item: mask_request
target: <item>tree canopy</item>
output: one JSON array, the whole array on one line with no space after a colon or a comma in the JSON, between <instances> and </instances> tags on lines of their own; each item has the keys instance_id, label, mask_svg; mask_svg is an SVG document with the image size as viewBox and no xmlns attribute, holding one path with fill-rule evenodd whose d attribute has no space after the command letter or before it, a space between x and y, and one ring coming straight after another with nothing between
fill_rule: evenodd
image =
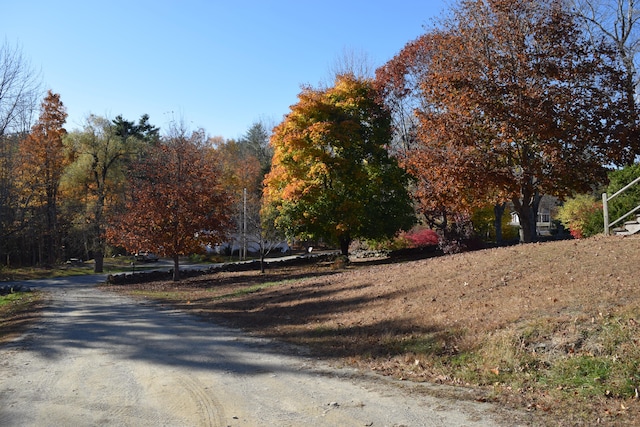
<instances>
[{"instance_id":1,"label":"tree canopy","mask_svg":"<svg viewBox=\"0 0 640 427\"><path fill-rule=\"evenodd\" d=\"M43 239L43 255L44 261L51 265L56 261L59 255L60 237L58 233L58 192L63 173L66 167L72 160L70 153L65 148L63 144L63 137L67 134L64 126L67 116L66 109L60 99L60 95L49 90L42 103L40 115L36 124L32 127L31 132L20 144L20 157L19 180L21 197L25 200L31 200L30 205L37 211L32 217L32 221L40 225L35 224L34 232Z\"/></svg>"},{"instance_id":2,"label":"tree canopy","mask_svg":"<svg viewBox=\"0 0 640 427\"><path fill-rule=\"evenodd\" d=\"M206 144L206 139L203 131L188 132L181 126L173 126L168 135L164 138L133 166L131 196L127 201L125 213L113 217L106 237L114 244L125 247L128 251L150 250L162 256L171 257L174 261L174 280L179 280L179 256L202 252L207 244L213 244L221 242L230 224L230 208L229 197L222 187L214 150Z\"/></svg>"},{"instance_id":3,"label":"tree canopy","mask_svg":"<svg viewBox=\"0 0 640 427\"><path fill-rule=\"evenodd\" d=\"M90 115L86 120L82 131L71 132L67 135L66 142L78 157L67 173L67 187L74 193L83 196L84 220L89 226L87 231L90 241L88 245L95 260L94 272L102 272L105 249L106 249L105 232L109 211L116 209L125 197L127 163L138 151L140 147L139 141L135 138L124 138L117 133L118 127L106 118Z\"/></svg>"},{"instance_id":4,"label":"tree canopy","mask_svg":"<svg viewBox=\"0 0 640 427\"><path fill-rule=\"evenodd\" d=\"M38 99L42 96L40 77L31 66L29 60L22 54L22 50L18 45L12 47L6 39L0 46L0 137L10 133L27 133L32 123L33 116L37 111Z\"/></svg>"},{"instance_id":5,"label":"tree canopy","mask_svg":"<svg viewBox=\"0 0 640 427\"><path fill-rule=\"evenodd\" d=\"M140 118L137 124L132 121L126 120L119 114L112 122L115 127L114 134L125 140L132 137L144 142L152 143L156 142L159 138L160 129L157 127L149 123L149 117L147 114L143 114Z\"/></svg>"},{"instance_id":6,"label":"tree canopy","mask_svg":"<svg viewBox=\"0 0 640 427\"><path fill-rule=\"evenodd\" d=\"M571 0L576 14L592 38L596 39L603 38L609 42L614 50L625 72L622 85L623 97L626 103L627 114L623 116L618 128L618 133L626 135L626 149L622 151L620 155L621 161L629 165L638 160L640 153L640 121L637 94L637 90L640 83L640 76L638 72L638 53L640 53L640 33L638 25L640 20L640 16L637 0Z\"/></svg>"},{"instance_id":7,"label":"tree canopy","mask_svg":"<svg viewBox=\"0 0 640 427\"><path fill-rule=\"evenodd\" d=\"M333 87L322 89L304 88L283 122L275 128L271 140L274 153L272 168L265 180L264 210L276 210L276 225L290 237L325 239L328 243L339 243L342 253L346 255L353 238L381 238L391 236L401 229L411 226L414 220L413 210L407 190L408 177L385 149L391 138L390 113L379 103L371 80L362 79L346 74L337 76Z\"/></svg>"},{"instance_id":8,"label":"tree canopy","mask_svg":"<svg viewBox=\"0 0 640 427\"><path fill-rule=\"evenodd\" d=\"M613 51L605 44L594 44L578 26L572 14L559 2L551 0L467 0L462 2L442 28L430 31L405 47L402 52L378 71L378 81L388 99L419 98L412 103L418 122L415 140L407 151L404 164L417 179L420 200L424 210L442 207L461 210L510 200L519 214L525 243L535 240L537 205L540 195L548 194L562 197L587 188L606 179L606 164L619 161L625 148L625 136L617 131L626 111L622 91L623 76Z\"/></svg>"}]
</instances>

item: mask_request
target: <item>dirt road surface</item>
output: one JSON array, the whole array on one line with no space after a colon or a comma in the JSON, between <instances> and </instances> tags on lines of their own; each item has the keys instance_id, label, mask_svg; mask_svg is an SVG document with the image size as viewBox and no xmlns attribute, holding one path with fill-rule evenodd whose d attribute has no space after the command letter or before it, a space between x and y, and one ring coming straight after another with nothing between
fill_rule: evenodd
<instances>
[{"instance_id":1,"label":"dirt road surface","mask_svg":"<svg viewBox=\"0 0 640 427\"><path fill-rule=\"evenodd\" d=\"M101 277L83 277L33 282L34 286L51 292L51 301L40 322L22 337L0 348L0 426L368 426L499 426L497 415L489 404L432 397L413 389L417 386L361 374L349 369L337 369L306 356L304 352L272 341L246 336L240 331L214 325L156 303L147 303L101 291L94 286Z\"/></svg>"}]
</instances>

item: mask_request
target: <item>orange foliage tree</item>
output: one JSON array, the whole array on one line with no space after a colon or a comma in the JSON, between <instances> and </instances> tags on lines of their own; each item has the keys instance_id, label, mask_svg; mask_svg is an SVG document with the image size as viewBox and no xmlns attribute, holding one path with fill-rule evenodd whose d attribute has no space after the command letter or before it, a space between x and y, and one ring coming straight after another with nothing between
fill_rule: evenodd
<instances>
[{"instance_id":1,"label":"orange foliage tree","mask_svg":"<svg viewBox=\"0 0 640 427\"><path fill-rule=\"evenodd\" d=\"M169 133L157 146L150 148L145 157L132 167L131 197L126 203L126 211L112 219L106 234L109 241L132 252L143 249L153 251L162 256L171 257L174 262L173 279L179 281L179 257L204 251L205 245L221 242L230 225L229 212L230 199L220 183L220 175L214 149L207 145L204 131L188 132L181 126L173 125Z\"/></svg>"},{"instance_id":2,"label":"orange foliage tree","mask_svg":"<svg viewBox=\"0 0 640 427\"><path fill-rule=\"evenodd\" d=\"M535 241L537 207L542 193L563 197L606 179L605 165L620 158L624 138L617 130L626 111L621 93L623 75L612 51L604 44L594 44L581 31L561 2L550 0L469 0L462 2L442 28L433 30L407 45L400 54L378 71L377 79L387 99L416 97L417 139L406 152L405 165L418 181L418 194L425 210L441 207L459 211L510 201L519 215L521 223L521 241Z\"/></svg>"},{"instance_id":3,"label":"orange foliage tree","mask_svg":"<svg viewBox=\"0 0 640 427\"><path fill-rule=\"evenodd\" d=\"M58 224L58 192L63 172L71 160L68 152L63 145L63 138L66 133L64 126L67 116L66 110L58 95L49 90L42 103L40 115L37 122L32 128L30 134L20 143L20 155L21 163L19 167L22 197L31 200L31 204L36 210L33 216L32 221L43 223L38 233L33 233L43 238L44 252L43 261L50 263L55 262L59 256L59 250L61 245Z\"/></svg>"},{"instance_id":4,"label":"orange foliage tree","mask_svg":"<svg viewBox=\"0 0 640 427\"><path fill-rule=\"evenodd\" d=\"M305 88L283 122L275 128L271 140L274 152L271 172L266 176L263 213L266 218L275 218L276 225L290 237L319 238L339 245L343 254L347 256L350 242L355 238L382 238L392 236L398 231L411 226L414 220L413 210L406 187L408 183L407 175L398 165L396 159L390 156L386 148L391 138L389 113L378 101L371 80L355 78L352 74L338 75L333 87L317 90Z\"/></svg>"}]
</instances>

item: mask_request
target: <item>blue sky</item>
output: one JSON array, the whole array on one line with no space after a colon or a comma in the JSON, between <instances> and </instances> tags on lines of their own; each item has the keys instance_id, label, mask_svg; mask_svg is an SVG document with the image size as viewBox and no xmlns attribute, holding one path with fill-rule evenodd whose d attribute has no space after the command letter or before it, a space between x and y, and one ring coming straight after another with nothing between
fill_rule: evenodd
<instances>
[{"instance_id":1,"label":"blue sky","mask_svg":"<svg viewBox=\"0 0 640 427\"><path fill-rule=\"evenodd\" d=\"M278 124L296 101L301 85L317 85L328 80L331 68L345 51L365 54L375 67L383 64L400 51L406 43L424 33L447 9L448 0L401 0L385 1L365 0L284 1L230 0L74 1L6 1L2 8L2 28L4 39L13 45L17 43L34 68L41 71L45 88L60 94L69 114L67 126L68 130L81 128L84 117L91 113L113 118L121 113L125 119L136 120L145 112L153 125L164 127L172 120L182 120L192 128L204 128L209 135L238 139L256 121L262 120L271 125Z\"/></svg>"}]
</instances>

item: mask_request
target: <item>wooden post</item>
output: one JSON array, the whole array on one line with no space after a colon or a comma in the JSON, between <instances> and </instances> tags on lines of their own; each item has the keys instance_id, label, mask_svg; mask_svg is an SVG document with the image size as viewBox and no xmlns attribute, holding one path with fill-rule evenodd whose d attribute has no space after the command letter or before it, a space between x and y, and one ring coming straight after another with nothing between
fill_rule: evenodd
<instances>
[{"instance_id":1,"label":"wooden post","mask_svg":"<svg viewBox=\"0 0 640 427\"><path fill-rule=\"evenodd\" d=\"M604 233L607 237L609 234L609 221L608 204L608 200L607 193L603 193L602 196L603 207L604 227Z\"/></svg>"}]
</instances>

